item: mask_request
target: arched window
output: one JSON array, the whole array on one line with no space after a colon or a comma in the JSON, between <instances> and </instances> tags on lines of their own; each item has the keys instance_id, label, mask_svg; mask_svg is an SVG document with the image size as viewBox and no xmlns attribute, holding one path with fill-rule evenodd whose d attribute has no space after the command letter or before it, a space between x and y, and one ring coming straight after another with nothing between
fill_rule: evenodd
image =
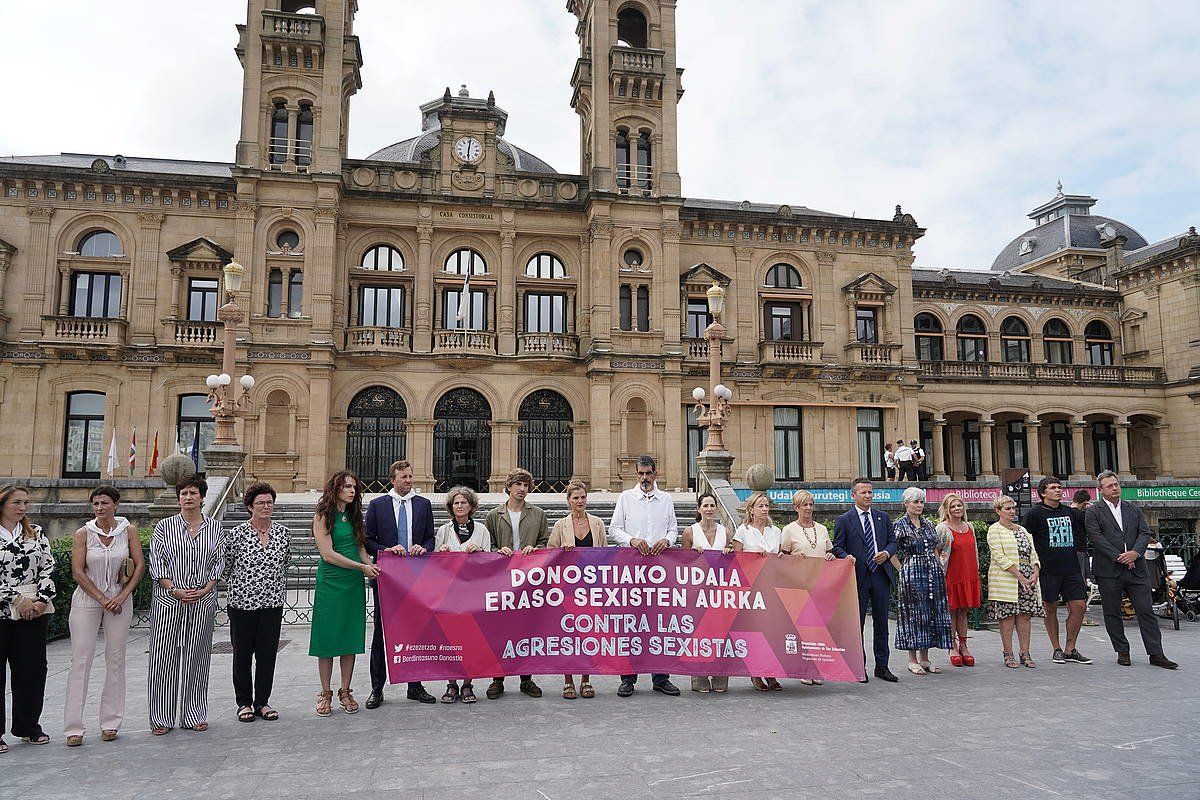
<instances>
[{"instance_id":1,"label":"arched window","mask_svg":"<svg viewBox=\"0 0 1200 800\"><path fill-rule=\"evenodd\" d=\"M1085 340L1088 353L1089 364L1096 366L1110 365L1114 364L1114 344L1109 326L1102 322L1097 320L1088 324L1085 330Z\"/></svg>"},{"instance_id":2,"label":"arched window","mask_svg":"<svg viewBox=\"0 0 1200 800\"><path fill-rule=\"evenodd\" d=\"M1000 331L1002 354L1003 361L1011 363L1027 363L1031 360L1030 353L1030 336L1028 327L1024 321L1017 317L1012 316L1007 318L1002 322Z\"/></svg>"},{"instance_id":3,"label":"arched window","mask_svg":"<svg viewBox=\"0 0 1200 800\"><path fill-rule=\"evenodd\" d=\"M525 269L525 276L534 278L557 279L566 277L565 268L561 260L555 255L548 253L539 253L530 259Z\"/></svg>"},{"instance_id":4,"label":"arched window","mask_svg":"<svg viewBox=\"0 0 1200 800\"><path fill-rule=\"evenodd\" d=\"M297 121L297 126L295 148L295 159L297 166L307 167L311 162L314 122L314 116L312 107L310 103L301 103Z\"/></svg>"},{"instance_id":5,"label":"arched window","mask_svg":"<svg viewBox=\"0 0 1200 800\"><path fill-rule=\"evenodd\" d=\"M288 291L288 318L299 318L302 314L303 274L301 270L293 270L289 276Z\"/></svg>"},{"instance_id":6,"label":"arched window","mask_svg":"<svg viewBox=\"0 0 1200 800\"><path fill-rule=\"evenodd\" d=\"M276 237L276 246L285 251L294 251L299 249L300 245L300 237L298 233L292 230L283 230Z\"/></svg>"},{"instance_id":7,"label":"arched window","mask_svg":"<svg viewBox=\"0 0 1200 800\"><path fill-rule=\"evenodd\" d=\"M644 49L648 47L648 26L645 16L638 9L631 7L626 7L617 14L617 32L618 46Z\"/></svg>"},{"instance_id":8,"label":"arched window","mask_svg":"<svg viewBox=\"0 0 1200 800\"><path fill-rule=\"evenodd\" d=\"M916 337L917 358L921 361L940 361L944 359L944 337L942 325L935 315L926 312L917 315L914 322Z\"/></svg>"},{"instance_id":9,"label":"arched window","mask_svg":"<svg viewBox=\"0 0 1200 800\"><path fill-rule=\"evenodd\" d=\"M1056 364L1073 364L1072 351L1073 350L1070 329L1063 320L1055 318L1048 321L1043 328L1043 337L1046 359L1047 363Z\"/></svg>"},{"instance_id":10,"label":"arched window","mask_svg":"<svg viewBox=\"0 0 1200 800\"><path fill-rule=\"evenodd\" d=\"M445 272L456 274L486 274L487 266L483 257L475 249L463 248L453 252L447 257L444 267Z\"/></svg>"},{"instance_id":11,"label":"arched window","mask_svg":"<svg viewBox=\"0 0 1200 800\"><path fill-rule=\"evenodd\" d=\"M106 230L98 230L88 234L81 239L78 245L78 251L81 256L101 258L124 257L123 248L119 238L114 234Z\"/></svg>"},{"instance_id":12,"label":"arched window","mask_svg":"<svg viewBox=\"0 0 1200 800\"><path fill-rule=\"evenodd\" d=\"M625 412L626 452L632 454L643 454L647 452L649 440L648 434L649 418L646 402L641 397L633 397L627 403Z\"/></svg>"},{"instance_id":13,"label":"arched window","mask_svg":"<svg viewBox=\"0 0 1200 800\"><path fill-rule=\"evenodd\" d=\"M534 476L534 492L562 492L573 475L573 413L569 403L560 393L547 389L539 389L527 396L519 405L518 454L517 463L526 467Z\"/></svg>"},{"instance_id":14,"label":"arched window","mask_svg":"<svg viewBox=\"0 0 1200 800\"><path fill-rule=\"evenodd\" d=\"M395 460L404 459L406 454L406 427L407 409L403 398L390 387L372 386L359 392L350 403L347 413L346 464L363 482L366 491L384 491L390 487L389 467Z\"/></svg>"},{"instance_id":15,"label":"arched window","mask_svg":"<svg viewBox=\"0 0 1200 800\"><path fill-rule=\"evenodd\" d=\"M278 318L282 316L282 307L283 281L282 272L279 268L274 268L269 271L267 302L267 316L270 318Z\"/></svg>"},{"instance_id":16,"label":"arched window","mask_svg":"<svg viewBox=\"0 0 1200 800\"><path fill-rule=\"evenodd\" d=\"M649 196L652 185L652 158L650 133L642 131L639 136L637 142L637 168L638 184L644 196Z\"/></svg>"},{"instance_id":17,"label":"arched window","mask_svg":"<svg viewBox=\"0 0 1200 800\"><path fill-rule=\"evenodd\" d=\"M801 275L795 267L785 263L774 264L768 271L765 284L767 287L787 289L798 289L803 287Z\"/></svg>"},{"instance_id":18,"label":"arched window","mask_svg":"<svg viewBox=\"0 0 1200 800\"><path fill-rule=\"evenodd\" d=\"M286 391L278 389L269 393L266 399L264 432L265 444L265 453L288 453L290 442L290 398Z\"/></svg>"},{"instance_id":19,"label":"arched window","mask_svg":"<svg viewBox=\"0 0 1200 800\"><path fill-rule=\"evenodd\" d=\"M957 324L956 335L958 346L958 360L965 362L986 362L988 359L987 332L983 322L977 315L967 314L962 317Z\"/></svg>"},{"instance_id":20,"label":"arched window","mask_svg":"<svg viewBox=\"0 0 1200 800\"><path fill-rule=\"evenodd\" d=\"M268 151L270 164L282 164L287 160L288 148L288 112L284 101L275 101L271 117L271 128Z\"/></svg>"},{"instance_id":21,"label":"arched window","mask_svg":"<svg viewBox=\"0 0 1200 800\"><path fill-rule=\"evenodd\" d=\"M383 271L403 271L405 267L403 256L398 249L386 244L377 244L368 249L364 254L359 265L361 269Z\"/></svg>"},{"instance_id":22,"label":"arched window","mask_svg":"<svg viewBox=\"0 0 1200 800\"><path fill-rule=\"evenodd\" d=\"M627 193L629 189L631 180L630 151L630 145L628 131L619 128L615 137L616 175L617 188L619 192Z\"/></svg>"},{"instance_id":23,"label":"arched window","mask_svg":"<svg viewBox=\"0 0 1200 800\"><path fill-rule=\"evenodd\" d=\"M99 478L103 443L104 414L106 397L104 393L92 392L75 392L67 395L67 411L64 436L63 477Z\"/></svg>"}]
</instances>

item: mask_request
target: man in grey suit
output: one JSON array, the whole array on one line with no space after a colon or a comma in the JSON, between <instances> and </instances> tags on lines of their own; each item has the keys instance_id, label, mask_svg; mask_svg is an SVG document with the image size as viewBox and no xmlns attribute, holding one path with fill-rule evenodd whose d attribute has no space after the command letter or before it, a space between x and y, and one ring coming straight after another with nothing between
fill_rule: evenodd
<instances>
[{"instance_id":1,"label":"man in grey suit","mask_svg":"<svg viewBox=\"0 0 1200 800\"><path fill-rule=\"evenodd\" d=\"M1092 570L1100 590L1105 624L1110 639L1118 655L1118 665L1131 666L1129 646L1121 616L1122 594L1128 595L1135 611L1143 642L1151 664L1168 669L1176 669L1178 665L1163 654L1159 623L1152 610L1151 590L1144 554L1151 537L1150 529L1140 509L1131 503L1121 500L1121 488L1117 475L1107 470L1099 474L1097 483L1101 499L1085 511L1085 528L1094 550Z\"/></svg>"}]
</instances>

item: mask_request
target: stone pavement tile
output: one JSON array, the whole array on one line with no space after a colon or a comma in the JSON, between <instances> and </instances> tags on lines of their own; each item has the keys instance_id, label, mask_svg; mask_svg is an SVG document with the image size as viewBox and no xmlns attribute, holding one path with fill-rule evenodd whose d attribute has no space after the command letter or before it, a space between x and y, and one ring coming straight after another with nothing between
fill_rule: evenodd
<instances>
[{"instance_id":1,"label":"stone pavement tile","mask_svg":"<svg viewBox=\"0 0 1200 800\"><path fill-rule=\"evenodd\" d=\"M472 752L470 756L456 763L442 764L402 763L388 763L371 766L373 759L363 759L363 766L370 768L370 787L381 791L437 788L474 787L492 780L481 765L478 753Z\"/></svg>"}]
</instances>

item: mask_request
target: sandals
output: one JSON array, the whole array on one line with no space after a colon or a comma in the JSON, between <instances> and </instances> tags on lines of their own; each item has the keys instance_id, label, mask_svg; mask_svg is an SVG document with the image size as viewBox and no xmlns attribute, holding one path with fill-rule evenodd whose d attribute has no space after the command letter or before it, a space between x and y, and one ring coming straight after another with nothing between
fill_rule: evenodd
<instances>
[{"instance_id":1,"label":"sandals","mask_svg":"<svg viewBox=\"0 0 1200 800\"><path fill-rule=\"evenodd\" d=\"M7 744L0 738L0 754L7 753L9 748Z\"/></svg>"},{"instance_id":2,"label":"sandals","mask_svg":"<svg viewBox=\"0 0 1200 800\"><path fill-rule=\"evenodd\" d=\"M151 733L156 736L160 736L165 735L170 732L171 729L169 727L160 726L151 728Z\"/></svg>"},{"instance_id":3,"label":"sandals","mask_svg":"<svg viewBox=\"0 0 1200 800\"><path fill-rule=\"evenodd\" d=\"M77 747L83 744L83 735L71 735L66 737L65 744L69 747Z\"/></svg>"},{"instance_id":4,"label":"sandals","mask_svg":"<svg viewBox=\"0 0 1200 800\"><path fill-rule=\"evenodd\" d=\"M577 693L573 683L568 683L563 686L562 695L563 699L569 700L573 700L577 698Z\"/></svg>"},{"instance_id":5,"label":"sandals","mask_svg":"<svg viewBox=\"0 0 1200 800\"><path fill-rule=\"evenodd\" d=\"M201 722L191 726L182 726L186 729L191 730L195 732L203 732L207 730L208 726L207 722Z\"/></svg>"},{"instance_id":6,"label":"sandals","mask_svg":"<svg viewBox=\"0 0 1200 800\"><path fill-rule=\"evenodd\" d=\"M927 673L923 666L918 663L908 662L907 668L910 673L920 676L926 675Z\"/></svg>"},{"instance_id":7,"label":"sandals","mask_svg":"<svg viewBox=\"0 0 1200 800\"><path fill-rule=\"evenodd\" d=\"M1020 664L1027 668L1036 668L1036 664L1029 653L1020 653Z\"/></svg>"},{"instance_id":8,"label":"sandals","mask_svg":"<svg viewBox=\"0 0 1200 800\"><path fill-rule=\"evenodd\" d=\"M268 705L263 705L254 710L256 715L267 721L277 721L279 718L279 713Z\"/></svg>"},{"instance_id":9,"label":"sandals","mask_svg":"<svg viewBox=\"0 0 1200 800\"><path fill-rule=\"evenodd\" d=\"M764 692L770 691L770 689L761 677L751 677L751 685L755 691Z\"/></svg>"},{"instance_id":10,"label":"sandals","mask_svg":"<svg viewBox=\"0 0 1200 800\"><path fill-rule=\"evenodd\" d=\"M1011 652L1003 652L1004 666L1010 668L1019 668L1020 664Z\"/></svg>"},{"instance_id":11,"label":"sandals","mask_svg":"<svg viewBox=\"0 0 1200 800\"><path fill-rule=\"evenodd\" d=\"M927 661L923 662L919 662L920 666L924 669L927 674L941 674L942 670L930 662Z\"/></svg>"},{"instance_id":12,"label":"sandals","mask_svg":"<svg viewBox=\"0 0 1200 800\"><path fill-rule=\"evenodd\" d=\"M338 691L338 700L344 711L349 714L353 714L358 713L360 707L353 697L351 688L340 688Z\"/></svg>"},{"instance_id":13,"label":"sandals","mask_svg":"<svg viewBox=\"0 0 1200 800\"><path fill-rule=\"evenodd\" d=\"M256 715L253 708L249 706L243 706L238 708L237 719L241 722L247 723L255 721Z\"/></svg>"},{"instance_id":14,"label":"sandals","mask_svg":"<svg viewBox=\"0 0 1200 800\"><path fill-rule=\"evenodd\" d=\"M766 679L767 687L772 691L782 691L782 687L783 688L777 679L772 677Z\"/></svg>"},{"instance_id":15,"label":"sandals","mask_svg":"<svg viewBox=\"0 0 1200 800\"><path fill-rule=\"evenodd\" d=\"M317 693L317 700L315 712L318 716L327 717L331 715L332 711L332 690L322 690Z\"/></svg>"},{"instance_id":16,"label":"sandals","mask_svg":"<svg viewBox=\"0 0 1200 800\"><path fill-rule=\"evenodd\" d=\"M17 737L28 744L39 745L44 745L50 743L50 738L46 733L42 732L34 736L26 737Z\"/></svg>"},{"instance_id":17,"label":"sandals","mask_svg":"<svg viewBox=\"0 0 1200 800\"><path fill-rule=\"evenodd\" d=\"M441 702L447 704L451 704L457 701L460 693L457 684L453 683L449 683L445 692L440 699Z\"/></svg>"},{"instance_id":18,"label":"sandals","mask_svg":"<svg viewBox=\"0 0 1200 800\"><path fill-rule=\"evenodd\" d=\"M460 697L461 702L465 704L471 703L475 703L477 699L472 687L468 685L464 685L461 690Z\"/></svg>"},{"instance_id":19,"label":"sandals","mask_svg":"<svg viewBox=\"0 0 1200 800\"><path fill-rule=\"evenodd\" d=\"M114 729L105 729L101 731L101 741L106 742L113 741L118 738L118 731Z\"/></svg>"},{"instance_id":20,"label":"sandals","mask_svg":"<svg viewBox=\"0 0 1200 800\"><path fill-rule=\"evenodd\" d=\"M585 699L590 699L595 697L595 691L590 682L585 682L580 683L580 696Z\"/></svg>"}]
</instances>

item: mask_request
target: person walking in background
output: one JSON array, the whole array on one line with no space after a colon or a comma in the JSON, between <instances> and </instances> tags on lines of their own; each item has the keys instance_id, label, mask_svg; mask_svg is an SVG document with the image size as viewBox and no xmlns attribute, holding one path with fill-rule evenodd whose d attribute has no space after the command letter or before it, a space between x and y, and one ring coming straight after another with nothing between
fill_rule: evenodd
<instances>
[{"instance_id":1,"label":"person walking in background","mask_svg":"<svg viewBox=\"0 0 1200 800\"><path fill-rule=\"evenodd\" d=\"M970 611L981 606L981 584L978 559L978 546L973 527L968 520L965 502L958 493L950 493L943 498L939 508L939 523L936 530L946 544L949 554L946 570L947 597L956 638L956 646L949 656L952 666L975 666L975 657L970 654L967 643Z\"/></svg>"},{"instance_id":2,"label":"person walking in background","mask_svg":"<svg viewBox=\"0 0 1200 800\"><path fill-rule=\"evenodd\" d=\"M320 717L332 714L332 693L331 684L334 658L339 660L341 685L338 691L339 702L346 713L353 714L360 710L351 688L356 656L365 652L366 590L363 576L374 580L381 571L372 561L366 549L361 497L358 478L347 469L334 473L326 484L317 505L313 523L313 532L320 556L314 592L309 654L317 658L321 689L317 696L316 712Z\"/></svg>"},{"instance_id":3,"label":"person walking in background","mask_svg":"<svg viewBox=\"0 0 1200 800\"><path fill-rule=\"evenodd\" d=\"M903 481L916 481L916 474L913 462L914 454L912 448L901 439L896 442L895 457L898 474L898 480Z\"/></svg>"},{"instance_id":4,"label":"person walking in background","mask_svg":"<svg viewBox=\"0 0 1200 800\"><path fill-rule=\"evenodd\" d=\"M1091 599L1090 587L1096 586L1092 569L1092 557L1089 538L1086 533L1085 515L1092 502L1092 496L1087 489L1079 489L1073 493L1071 505L1076 522L1078 553L1081 573L1085 582L1085 586L1089 587L1088 599L1085 603L1085 611L1081 626L1088 627L1095 626L1099 624L1088 614L1087 607Z\"/></svg>"},{"instance_id":5,"label":"person walking in background","mask_svg":"<svg viewBox=\"0 0 1200 800\"><path fill-rule=\"evenodd\" d=\"M269 704L272 689L283 614L287 591L286 580L290 557L290 530L272 519L277 493L268 483L256 482L247 487L241 499L252 517L230 531L226 562L227 605L233 654L232 673L238 721L251 722L260 717L267 721L276 721L279 715Z\"/></svg>"},{"instance_id":6,"label":"person walking in background","mask_svg":"<svg viewBox=\"0 0 1200 800\"><path fill-rule=\"evenodd\" d=\"M72 574L77 586L72 596L69 615L71 638L71 663L64 706L64 732L67 746L81 746L85 734L84 709L98 632L104 630L105 676L100 702L99 719L102 742L116 739L123 720L126 697L126 649L133 610L132 595L145 570L144 555L137 531L126 518L116 516L121 494L114 486L98 486L89 497L95 517L74 532L72 546Z\"/></svg>"},{"instance_id":7,"label":"person walking in background","mask_svg":"<svg viewBox=\"0 0 1200 800\"><path fill-rule=\"evenodd\" d=\"M569 510L568 515L558 520L550 534L548 547L569 550L579 547L603 547L608 545L605 525L601 519L586 512L588 488L584 481L572 480L565 489ZM565 674L562 695L564 699L574 699L578 696L587 699L594 698L595 692L590 682L590 675L581 675L579 690L577 695L572 675Z\"/></svg>"},{"instance_id":8,"label":"person walking in background","mask_svg":"<svg viewBox=\"0 0 1200 800\"><path fill-rule=\"evenodd\" d=\"M1167 669L1176 669L1178 665L1166 657L1163 651L1159 623L1153 613L1149 575L1144 556L1151 537L1151 531L1140 509L1131 502L1122 500L1120 481L1114 472L1106 470L1099 474L1097 484L1101 498L1085 512L1086 531L1094 549L1093 570L1100 589L1106 629L1121 666L1131 666L1130 650L1121 616L1122 596L1128 596L1135 612L1143 643L1151 664Z\"/></svg>"},{"instance_id":9,"label":"person walking in background","mask_svg":"<svg viewBox=\"0 0 1200 800\"><path fill-rule=\"evenodd\" d=\"M951 650L954 646L945 575L939 555L945 546L943 537L922 516L926 496L924 490L914 486L906 489L901 497L906 514L893 524L897 546L896 554L901 563L898 579L898 606L895 645L897 649L908 651L908 670L915 675L937 674L943 671L929 659L928 650L932 648Z\"/></svg>"},{"instance_id":10,"label":"person walking in background","mask_svg":"<svg viewBox=\"0 0 1200 800\"><path fill-rule=\"evenodd\" d=\"M393 463L389 471L392 487L386 494L371 501L366 511L364 542L367 553L377 563L379 551L384 550L400 556L419 556L433 550L436 544L432 506L429 500L415 493L413 489L414 475L411 462L401 460ZM384 687L387 682L387 670L382 618L377 585L373 579L371 585L374 610L370 662L371 691L365 704L368 710L377 709L384 701ZM435 703L436 699L426 690L421 682L409 682L407 686L407 699L427 704Z\"/></svg>"},{"instance_id":11,"label":"person walking in background","mask_svg":"<svg viewBox=\"0 0 1200 800\"><path fill-rule=\"evenodd\" d=\"M1005 667L1016 668L1023 666L1033 669L1036 665L1030 654L1030 621L1032 616L1042 616L1043 610L1038 581L1040 562L1030 534L1016 520L1016 503L1012 498L1002 495L993 502L993 509L1000 519L989 527L987 539L991 559L988 576L988 618L1000 622ZM1012 637L1015 627L1020 648L1020 663L1012 653Z\"/></svg>"},{"instance_id":12,"label":"person walking in background","mask_svg":"<svg viewBox=\"0 0 1200 800\"><path fill-rule=\"evenodd\" d=\"M0 755L9 749L2 737L6 727L5 686L6 673L11 676L12 716L10 729L13 735L31 745L49 744L50 738L40 726L47 672L46 646L47 630L56 592L53 576L54 560L47 537L26 518L31 496L25 487L10 484L0 487Z\"/></svg>"},{"instance_id":13,"label":"person walking in background","mask_svg":"<svg viewBox=\"0 0 1200 800\"><path fill-rule=\"evenodd\" d=\"M892 442L888 442L885 446L884 456L885 476L885 481L892 482L897 480L897 466Z\"/></svg>"},{"instance_id":14,"label":"person walking in background","mask_svg":"<svg viewBox=\"0 0 1200 800\"><path fill-rule=\"evenodd\" d=\"M779 554L782 541L782 531L771 522L772 501L765 492L755 491L746 500L743 520L733 537L733 552L759 553L760 555ZM773 676L755 676L751 678L751 686L758 692L781 691L782 687L777 678Z\"/></svg>"},{"instance_id":15,"label":"person walking in background","mask_svg":"<svg viewBox=\"0 0 1200 800\"><path fill-rule=\"evenodd\" d=\"M225 564L227 537L218 520L203 516L202 504L208 488L204 479L192 474L175 485L181 513L156 523L149 549L149 570L154 583L150 625L148 690L150 723L153 735L164 735L177 726L196 731L207 730L207 700L213 631L217 602L216 586Z\"/></svg>"},{"instance_id":16,"label":"person walking in background","mask_svg":"<svg viewBox=\"0 0 1200 800\"><path fill-rule=\"evenodd\" d=\"M485 552L490 550L490 535L485 525L472 518L478 508L478 498L474 491L464 486L455 486L447 492L445 504L451 519L439 528L435 537L435 552L459 552L466 553ZM477 701L473 688L473 682L470 678L463 680L461 692L457 680L450 680L440 702L450 704L460 699L464 703L470 704Z\"/></svg>"},{"instance_id":17,"label":"person walking in background","mask_svg":"<svg viewBox=\"0 0 1200 800\"><path fill-rule=\"evenodd\" d=\"M533 477L526 469L518 468L511 471L507 477L505 487L508 497L505 503L492 509L487 515L486 524L491 536L492 550L507 556L517 552L527 555L534 551L547 546L549 539L549 527L544 511L539 507L525 502L533 484ZM519 687L522 693L535 698L542 697L542 691L534 681L532 675L522 675ZM493 678L486 692L487 699L496 699L504 693L504 675Z\"/></svg>"},{"instance_id":18,"label":"person walking in background","mask_svg":"<svg viewBox=\"0 0 1200 800\"><path fill-rule=\"evenodd\" d=\"M633 547L643 555L657 555L675 544L678 534L678 524L672 499L668 494L658 489L656 484L657 470L655 458L642 454L636 461L637 486L623 491L618 497L609 526L609 537L616 545ZM652 675L653 690L669 696L679 696L680 691L670 680L670 674L657 673ZM638 676L634 674L622 675L617 694L621 697L630 697L634 692Z\"/></svg>"},{"instance_id":19,"label":"person walking in background","mask_svg":"<svg viewBox=\"0 0 1200 800\"><path fill-rule=\"evenodd\" d=\"M1087 590L1080 568L1078 553L1079 538L1085 535L1083 527L1077 524L1077 512L1062 504L1063 488L1060 479L1046 475L1037 486L1040 502L1024 514L1023 525L1032 537L1040 561L1039 580L1045 612L1045 628L1053 649L1052 662L1061 664L1066 663L1089 664L1093 662L1077 651L1077 641L1086 606ZM1065 648L1060 639L1058 605L1060 598L1067 606Z\"/></svg>"},{"instance_id":20,"label":"person walking in background","mask_svg":"<svg viewBox=\"0 0 1200 800\"><path fill-rule=\"evenodd\" d=\"M860 615L860 627L864 626L868 605L871 609L873 628L874 673L877 678L889 682L898 680L888 667L890 648L888 638L888 617L891 589L896 579L894 567L890 561L897 547L893 525L888 515L872 509L873 489L870 479L859 477L850 485L854 507L838 517L835 523L833 553L838 558L850 558L855 566Z\"/></svg>"},{"instance_id":21,"label":"person walking in background","mask_svg":"<svg viewBox=\"0 0 1200 800\"><path fill-rule=\"evenodd\" d=\"M726 553L733 552L733 541L724 525L717 521L718 505L716 497L710 492L704 492L697 497L696 523L683 528L681 535L681 548L704 552L709 550ZM716 692L723 693L728 689L728 676L692 676L691 681L691 690L700 693Z\"/></svg>"}]
</instances>

